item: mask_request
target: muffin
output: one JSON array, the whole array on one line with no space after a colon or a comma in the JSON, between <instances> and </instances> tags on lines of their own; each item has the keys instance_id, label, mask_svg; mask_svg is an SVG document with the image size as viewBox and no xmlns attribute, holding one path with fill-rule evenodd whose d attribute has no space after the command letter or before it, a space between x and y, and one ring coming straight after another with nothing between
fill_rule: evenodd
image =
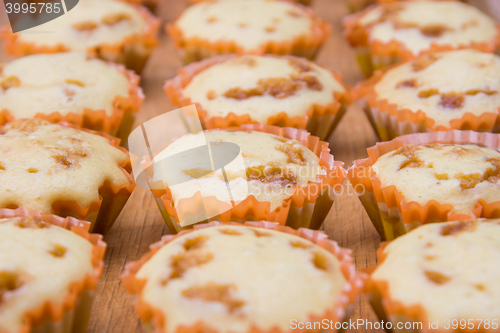
<instances>
[{"instance_id":1,"label":"muffin","mask_svg":"<svg viewBox=\"0 0 500 333\"><path fill-rule=\"evenodd\" d=\"M486 52L495 52L500 44L499 30L497 24L489 17L474 7L457 1L411 1L380 4L373 6L361 12L349 16L344 20L345 34L349 42L356 52L358 61L364 74L368 77L377 69L414 58L424 53L458 49L471 48Z\"/></svg>"},{"instance_id":2,"label":"muffin","mask_svg":"<svg viewBox=\"0 0 500 333\"><path fill-rule=\"evenodd\" d=\"M87 52L90 56L98 57L104 60L123 64L128 68L140 73L157 42L156 34L159 28L159 21L147 9L118 0L82 0L76 7L64 15L41 25L15 34L8 31L1 34L6 52L11 55L18 57L38 53L51 53L73 51ZM39 31L58 31L58 33L35 33Z\"/></svg>"},{"instance_id":3,"label":"muffin","mask_svg":"<svg viewBox=\"0 0 500 333\"><path fill-rule=\"evenodd\" d=\"M476 131L498 131L500 122L498 118L500 103L500 56L469 49L437 53L423 54L416 59L375 73L370 79L358 85L353 94L361 100L370 121L381 140L386 141L404 134L455 129L470 129Z\"/></svg>"},{"instance_id":4,"label":"muffin","mask_svg":"<svg viewBox=\"0 0 500 333\"><path fill-rule=\"evenodd\" d=\"M166 82L165 90L172 104L182 107L196 103L201 122L206 129L235 127L245 123L256 123L307 129L311 134L326 140L346 111L346 104L350 102L349 89L341 82L341 76L302 58L287 56L226 55L215 57L189 65L179 70L176 77Z\"/></svg>"},{"instance_id":5,"label":"muffin","mask_svg":"<svg viewBox=\"0 0 500 333\"><path fill-rule=\"evenodd\" d=\"M364 275L356 272L350 250L340 248L337 243L328 240L324 233L307 229L295 230L267 222L261 222L240 226L214 223L175 236L166 236L158 243L151 246L152 251L137 262L127 264L121 280L129 292L136 295L136 308L143 323L157 332L197 331L224 332L287 332L302 325L311 327L310 332L320 332L318 321L329 327L328 331L336 332L352 308L363 286Z\"/></svg>"},{"instance_id":6,"label":"muffin","mask_svg":"<svg viewBox=\"0 0 500 333\"><path fill-rule=\"evenodd\" d=\"M125 204L135 186L134 180L125 169L130 170L130 162L127 150L116 146L116 140L93 133L47 122L41 119L33 118L27 120L23 119L7 124L0 128L0 208L24 208L46 214L53 214L64 217L71 216L92 222L91 228L94 232L105 233L111 226Z\"/></svg>"},{"instance_id":7,"label":"muffin","mask_svg":"<svg viewBox=\"0 0 500 333\"><path fill-rule=\"evenodd\" d=\"M393 327L404 324L407 329L393 330L397 332L428 332L433 330L443 332L498 332L500 313L500 290L497 283L500 278L500 270L497 263L500 256L500 220L469 220L422 226L392 242L382 245L378 252L378 265L370 276L369 286L371 303L382 321L393 323Z\"/></svg>"},{"instance_id":8,"label":"muffin","mask_svg":"<svg viewBox=\"0 0 500 333\"><path fill-rule=\"evenodd\" d=\"M348 176L360 199L380 235L387 240L391 240L422 224L474 218L500 218L500 135L496 134L452 130L454 131L406 135L368 149L369 159L357 160L348 172Z\"/></svg>"},{"instance_id":9,"label":"muffin","mask_svg":"<svg viewBox=\"0 0 500 333\"><path fill-rule=\"evenodd\" d=\"M232 221L259 220L265 219L295 228L304 227L318 229L326 218L335 197L335 188L342 185L346 173L342 167L343 163L334 161L333 156L329 154L328 144L302 130L260 125L242 125L241 127L187 134L173 142L160 152L155 155L151 163L143 162L148 183L154 194L162 215L172 232L191 227L193 223L217 220L224 222ZM203 144L211 147L204 152L198 150Z\"/></svg>"},{"instance_id":10,"label":"muffin","mask_svg":"<svg viewBox=\"0 0 500 333\"><path fill-rule=\"evenodd\" d=\"M30 332L54 332L69 333L84 332L89 316L95 288L103 266L103 258L106 246L101 236L87 233L87 226L72 218L63 219L53 216L23 216L0 219L0 331L7 333Z\"/></svg>"},{"instance_id":11,"label":"muffin","mask_svg":"<svg viewBox=\"0 0 500 333\"><path fill-rule=\"evenodd\" d=\"M139 85L139 77L132 72L126 70L120 66L97 59L88 59L84 53L76 52L51 54L40 54L23 57L3 65L0 74L0 103L1 107L0 116L0 126L15 119L37 117L53 122L65 121L83 127L125 137L130 130L134 119L134 113L139 111L144 97Z\"/></svg>"},{"instance_id":12,"label":"muffin","mask_svg":"<svg viewBox=\"0 0 500 333\"><path fill-rule=\"evenodd\" d=\"M235 53L240 54L256 54L260 55L266 53L297 55L313 59L328 35L330 27L326 22L314 16L312 11L301 5L286 1L272 0L218 0L214 1L203 1L187 8L174 22L167 25L167 30L184 63L196 61L219 54Z\"/></svg>"},{"instance_id":13,"label":"muffin","mask_svg":"<svg viewBox=\"0 0 500 333\"><path fill-rule=\"evenodd\" d=\"M353 13L361 10L365 8L370 5L377 3L386 3L400 1L423 1L421 0L345 0L345 2L350 12ZM458 1L456 0L434 0L437 1ZM468 2L468 0L458 0L464 2Z\"/></svg>"}]
</instances>

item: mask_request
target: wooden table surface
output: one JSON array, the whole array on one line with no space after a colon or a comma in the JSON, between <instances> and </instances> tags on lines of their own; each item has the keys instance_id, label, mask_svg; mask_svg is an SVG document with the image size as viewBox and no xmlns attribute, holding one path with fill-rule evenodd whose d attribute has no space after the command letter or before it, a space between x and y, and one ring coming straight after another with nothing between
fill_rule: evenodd
<instances>
[{"instance_id":1,"label":"wooden table surface","mask_svg":"<svg viewBox=\"0 0 500 333\"><path fill-rule=\"evenodd\" d=\"M112 228L104 239L108 245L103 273L98 285L87 333L117 332L122 333L143 332L131 298L119 280L125 264L138 259L148 251L149 245L160 240L161 236L169 233L150 192L141 188L136 188L124 209ZM341 246L352 249L355 261L358 269L376 265L376 252L380 239L347 179L324 224L324 229L330 239L337 241ZM147 120L174 109L161 88L166 80L173 77L181 64L168 37L161 31L160 42L150 59L142 78L142 85L146 98L143 106L137 117L134 128ZM342 36L341 19L348 11L341 0L315 0L312 7L318 16L328 21L333 27L332 32L316 60L319 64L340 72L347 84L354 85L363 78L354 58L354 54ZM345 168L351 166L353 160L367 157L366 148L376 144L376 136L362 110L356 105L352 105L329 140L331 150L337 160L345 162ZM184 0L163 0L159 11L163 24L172 20L186 7ZM351 317L352 320L363 319L374 323L377 319L367 302L361 297ZM500 0L476 0L470 2L499 20L500 14ZM6 24L6 13L0 6L0 24ZM0 63L10 59L1 52ZM382 332L382 330L363 330L365 332ZM172 128L182 124L172 124Z\"/></svg>"}]
</instances>

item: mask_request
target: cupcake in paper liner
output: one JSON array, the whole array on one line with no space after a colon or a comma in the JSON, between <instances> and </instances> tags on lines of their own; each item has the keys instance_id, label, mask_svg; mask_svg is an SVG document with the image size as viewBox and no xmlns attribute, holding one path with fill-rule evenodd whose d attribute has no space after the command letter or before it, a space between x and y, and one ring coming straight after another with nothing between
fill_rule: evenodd
<instances>
[{"instance_id":1,"label":"cupcake in paper liner","mask_svg":"<svg viewBox=\"0 0 500 333\"><path fill-rule=\"evenodd\" d=\"M161 241L151 246L151 251L138 261L127 264L121 279L127 290L135 296L137 313L146 327L155 332L272 332L292 332L294 326L311 325L310 332L336 332L353 308L364 285L365 274L356 272L350 250L340 248L336 242L330 241L324 233L302 228L298 230L263 221L257 222L247 222L243 225L227 224L215 222L198 226L193 230L185 231L175 236L164 236Z\"/></svg>"},{"instance_id":2,"label":"cupcake in paper liner","mask_svg":"<svg viewBox=\"0 0 500 333\"><path fill-rule=\"evenodd\" d=\"M351 99L348 87L342 83L341 76L302 58L287 56L222 55L189 65L179 70L176 77L167 81L164 88L172 104L181 107L196 104L200 119L204 127L208 129L236 126L247 123L256 123L305 129L324 140L328 137L342 118Z\"/></svg>"},{"instance_id":3,"label":"cupcake in paper liner","mask_svg":"<svg viewBox=\"0 0 500 333\"><path fill-rule=\"evenodd\" d=\"M192 224L212 220L227 221L268 220L295 228L306 227L317 229L321 226L333 203L338 187L342 185L346 172L342 167L343 163L334 160L328 149L328 143L322 141L303 130L264 125L247 124L240 127L200 132L196 134L187 134L176 140L154 156L153 159L145 158L143 164L148 184L154 194L162 215L173 233L185 228L191 228Z\"/></svg>"},{"instance_id":4,"label":"cupcake in paper liner","mask_svg":"<svg viewBox=\"0 0 500 333\"><path fill-rule=\"evenodd\" d=\"M290 54L313 59L329 34L330 28L328 23L316 17L311 10L304 6L289 1L271 0L218 0L216 1L203 1L188 7L175 21L167 25L167 30L184 63L188 63L221 54L233 53L242 54L256 54L261 55L266 53L281 54Z\"/></svg>"},{"instance_id":5,"label":"cupcake in paper liner","mask_svg":"<svg viewBox=\"0 0 500 333\"><path fill-rule=\"evenodd\" d=\"M80 2L77 6L62 16L36 27L28 29L20 33L12 33L10 27L6 27L1 35L6 53L18 57L40 53L53 53L73 51L85 52L89 55L100 58L104 60L122 64L140 74L148 58L158 41L156 36L159 28L159 21L145 8L117 0L102 1L98 0L86 0ZM34 33L38 31L58 33Z\"/></svg>"},{"instance_id":6,"label":"cupcake in paper liner","mask_svg":"<svg viewBox=\"0 0 500 333\"><path fill-rule=\"evenodd\" d=\"M40 54L23 57L3 65L0 74L0 85L2 89L0 96L0 104L2 108L0 112L0 125L22 118L38 117L54 123L62 121L93 130L101 131L124 138L129 134L136 113L140 109L144 96L142 90L139 86L139 77L131 71L125 70L122 66L96 59L89 59L83 52L70 52L53 54Z\"/></svg>"},{"instance_id":7,"label":"cupcake in paper liner","mask_svg":"<svg viewBox=\"0 0 500 333\"><path fill-rule=\"evenodd\" d=\"M71 216L91 222L90 231L104 233L109 230L134 189L135 181L130 175L130 159L127 151L118 146L118 139L87 130L81 130L58 124L52 124L42 119L32 118L27 120L21 119L0 128L0 208L23 208L64 217Z\"/></svg>"},{"instance_id":8,"label":"cupcake in paper liner","mask_svg":"<svg viewBox=\"0 0 500 333\"><path fill-rule=\"evenodd\" d=\"M77 220L71 217L63 218L51 215L42 215L22 209L12 210L0 208L0 331L7 333L34 332L83 333L89 317L95 288L103 267L103 259L106 245L102 240L102 236L88 233L89 223Z\"/></svg>"},{"instance_id":9,"label":"cupcake in paper liner","mask_svg":"<svg viewBox=\"0 0 500 333\"><path fill-rule=\"evenodd\" d=\"M386 141L401 135L419 132L440 131L453 129L496 132L500 129L498 116L500 105L500 56L469 49L444 52L423 54L414 60L376 72L371 78L359 84L352 94L362 102L367 116L381 140Z\"/></svg>"},{"instance_id":10,"label":"cupcake in paper liner","mask_svg":"<svg viewBox=\"0 0 500 333\"><path fill-rule=\"evenodd\" d=\"M475 218L500 218L500 134L452 130L445 132L418 133L402 136L388 142L380 143L368 149L369 158L355 161L353 165L348 171L349 179L378 232L383 239L391 240L423 224Z\"/></svg>"},{"instance_id":11,"label":"cupcake in paper liner","mask_svg":"<svg viewBox=\"0 0 500 333\"><path fill-rule=\"evenodd\" d=\"M500 254L500 220L485 220L480 219L424 225L389 243L384 243L377 252L378 264L371 273L367 286L369 299L375 311L386 327L392 326L392 332L499 332L500 322L500 294L497 284L500 278L500 270L497 265Z\"/></svg>"},{"instance_id":12,"label":"cupcake in paper liner","mask_svg":"<svg viewBox=\"0 0 500 333\"><path fill-rule=\"evenodd\" d=\"M345 34L347 39L356 52L356 57L363 73L368 77L376 70L393 64L412 59L424 53L470 48L486 52L495 52L500 44L500 31L495 21L474 7L458 1L409 1L405 2L396 2L374 5L361 12L346 17L344 21Z\"/></svg>"}]
</instances>

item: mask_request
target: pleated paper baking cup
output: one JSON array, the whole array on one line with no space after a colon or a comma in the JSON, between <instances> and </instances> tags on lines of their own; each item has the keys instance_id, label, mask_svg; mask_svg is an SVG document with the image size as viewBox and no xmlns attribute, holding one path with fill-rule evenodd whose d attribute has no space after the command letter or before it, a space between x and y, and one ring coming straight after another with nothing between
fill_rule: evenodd
<instances>
[{"instance_id":1,"label":"pleated paper baking cup","mask_svg":"<svg viewBox=\"0 0 500 333\"><path fill-rule=\"evenodd\" d=\"M456 46L444 44L431 44L431 47L417 54L413 53L400 42L393 39L387 42L383 42L369 38L370 34L369 28L363 27L358 24L361 18L374 8L373 7L345 17L343 21L344 30L344 34L356 53L356 59L363 74L368 78L377 70L395 64L413 59L422 54L462 49L475 49L483 52L494 53L500 48L500 25L497 24L497 32L495 38L489 42L480 43L476 42L472 42Z\"/></svg>"},{"instance_id":2,"label":"pleated paper baking cup","mask_svg":"<svg viewBox=\"0 0 500 333\"><path fill-rule=\"evenodd\" d=\"M139 85L140 77L130 70L127 70L121 65L110 63L108 65L115 67L129 80L128 97L118 95L114 97L112 114L108 115L104 109L97 110L85 108L82 113L76 113L70 112L66 114L62 114L56 110L49 114L41 113L37 113L34 117L43 119L53 123L65 122L87 129L104 132L114 136L118 136L121 139L126 139L131 130L135 115L140 110L144 97L143 91ZM12 121L16 120L11 114L8 109L0 109L0 126Z\"/></svg>"},{"instance_id":3,"label":"pleated paper baking cup","mask_svg":"<svg viewBox=\"0 0 500 333\"><path fill-rule=\"evenodd\" d=\"M145 26L141 34L134 34L127 37L121 42L112 44L102 44L87 48L86 53L92 57L97 57L104 60L125 65L125 67L134 71L139 74L142 72L147 60L158 42L157 34L160 26L160 21L149 12L149 10L141 6L131 4L139 12L146 22ZM20 41L16 33L12 33L10 27L6 26L0 32L0 38L3 42L3 46L7 54L16 57L20 57L32 54L67 52L72 50L64 45L60 44L54 46L38 45L32 43Z\"/></svg>"},{"instance_id":4,"label":"pleated paper baking cup","mask_svg":"<svg viewBox=\"0 0 500 333\"><path fill-rule=\"evenodd\" d=\"M89 231L96 233L104 234L110 229L135 188L136 184L134 179L130 174L132 170L130 158L119 163L119 167L123 172L130 183L118 186L108 179L97 189L99 193L99 200L91 203L86 208L74 201L69 201L59 200L52 203L52 214L64 217L70 216L90 222ZM128 155L128 151L124 148L119 146L120 140L105 133L79 128L74 125L67 123L58 123L61 125L104 137L108 140L111 145Z\"/></svg>"},{"instance_id":5,"label":"pleated paper baking cup","mask_svg":"<svg viewBox=\"0 0 500 333\"><path fill-rule=\"evenodd\" d=\"M203 197L199 191L193 197L180 199L175 206L173 198L169 188L161 189L148 181L162 215L170 230L174 233L193 226L182 227L179 212L184 220L190 217L194 219L202 212L207 212L206 216L212 216L209 220L218 220L222 222L234 221L239 222L254 220L265 220L296 228L305 227L313 229L319 229L329 212L336 196L336 192L342 185L346 175L346 170L342 167L344 163L339 161L334 161L334 157L330 153L327 142L320 141L318 137L312 136L306 131L293 128L285 128L273 126L256 124L246 124L239 127L233 127L226 129L232 131L258 131L272 134L290 139L295 139L309 149L319 157L319 165L326 173L317 176L316 181L311 181L304 187L295 186L291 196L283 201L282 205L270 211L271 202L267 201L259 201L251 194L239 203L219 201L215 196ZM144 160L142 169L147 170L151 164L149 160ZM199 222L207 222L206 217Z\"/></svg>"},{"instance_id":6,"label":"pleated paper baking cup","mask_svg":"<svg viewBox=\"0 0 500 333\"><path fill-rule=\"evenodd\" d=\"M402 135L417 133L422 133L436 131L459 130L470 130L484 132L493 132L500 122L499 112L485 112L478 116L472 113L466 113L460 118L454 119L450 121L448 126L440 125L436 125L435 120L424 112L422 110L414 111L407 108L400 108L397 104L391 103L386 99L379 98L375 89L375 85L379 82L387 71L398 65L394 65L375 72L371 78L358 84L353 91L353 95L360 101L365 113L371 124L381 141L388 141Z\"/></svg>"},{"instance_id":7,"label":"pleated paper baking cup","mask_svg":"<svg viewBox=\"0 0 500 333\"><path fill-rule=\"evenodd\" d=\"M303 116L298 116L290 117L284 110L269 118L266 124L283 127L291 127L305 129L313 135L317 136L324 140L328 138L342 118L352 100L349 87L343 84L341 75L335 72L331 71L336 81L343 85L346 90L345 92L333 92L334 98L333 102L325 105L312 104ZM163 87L172 104L176 106L183 107L194 104L189 97L185 96L183 92L184 88L190 83L197 74L214 65L222 63L238 56L236 55L220 55L198 62L190 64L178 70L176 77L167 81ZM209 117L207 112L200 103L196 103L198 115L205 129L224 128L232 127L250 123L260 123L252 119L250 114L237 115L231 112L226 117L216 116ZM296 57L288 56L292 60L297 59ZM267 56L272 57L275 55L268 55Z\"/></svg>"},{"instance_id":8,"label":"pleated paper baking cup","mask_svg":"<svg viewBox=\"0 0 500 333\"><path fill-rule=\"evenodd\" d=\"M401 136L391 141L380 143L367 149L369 158L356 160L353 165L348 171L348 177L367 213L382 239L391 240L421 225L428 223L481 218L500 218L500 202L487 203L482 199L478 200L475 208L470 215L453 213L454 205L447 203L440 203L434 200L430 200L423 206L414 201L408 202L395 186L383 186L372 167L380 156L396 150L406 144L417 145L422 145L434 143L449 144L477 144L500 150L500 135L489 133L480 133L472 131L465 131L451 130L426 133L420 133Z\"/></svg>"},{"instance_id":9,"label":"pleated paper baking cup","mask_svg":"<svg viewBox=\"0 0 500 333\"><path fill-rule=\"evenodd\" d=\"M346 319L352 311L357 300L363 289L366 276L363 272L357 274L350 250L342 248L334 241L328 240L328 236L322 232L303 228L297 230L265 221L245 222L241 227L249 226L279 231L306 239L321 247L334 255L340 262L340 268L346 280L346 285L337 300L332 300L332 306L320 315L310 315L306 322L320 322L326 319L334 327ZM164 332L165 318L162 312L141 299L141 293L146 281L136 277L137 272L148 260L166 244L177 238L193 231L194 230L186 230L176 235L163 236L160 242L150 245L150 252L146 254L138 261L127 264L121 278L122 282L129 293L135 296L136 309L145 327L149 327L151 332ZM198 332L216 332L201 321L192 326L179 328L175 332L193 333ZM229 223L211 222L207 224L195 225L195 229L203 228L221 225L234 225L238 223ZM250 332L269 332L255 326ZM296 331L291 329L284 331L277 328L272 331L278 333ZM315 326L315 330L307 330L313 332L321 332Z\"/></svg>"},{"instance_id":10,"label":"pleated paper baking cup","mask_svg":"<svg viewBox=\"0 0 500 333\"><path fill-rule=\"evenodd\" d=\"M250 50L246 50L236 41L224 40L210 41L202 38L194 37L186 38L181 29L177 26L175 21L166 25L166 30L173 42L183 63L185 64L222 54L251 54L260 55L267 54L294 55L310 59L314 59L320 48L326 40L330 32L331 28L327 22L320 19L315 16L312 10L300 4L294 4L299 10L307 15L312 21L311 31L307 34L301 35L288 40L281 41L271 40L266 42L255 49Z\"/></svg>"},{"instance_id":11,"label":"pleated paper baking cup","mask_svg":"<svg viewBox=\"0 0 500 333\"><path fill-rule=\"evenodd\" d=\"M80 221L71 217L64 218L52 215L42 215L36 212L20 208L15 210L7 209L0 209L0 218L9 218L34 216L46 223L67 229L90 242L93 246L92 255L92 260L93 270L92 274L88 274L80 281L75 281L70 284L68 293L60 304L50 301L45 302L42 306L33 309L25 313L25 323L19 333L39 333L43 332L60 333L81 333L85 332L90 313L96 287L104 265L103 260L107 244L102 241L102 236L97 234L91 234L88 232L90 225L87 221Z\"/></svg>"}]
</instances>

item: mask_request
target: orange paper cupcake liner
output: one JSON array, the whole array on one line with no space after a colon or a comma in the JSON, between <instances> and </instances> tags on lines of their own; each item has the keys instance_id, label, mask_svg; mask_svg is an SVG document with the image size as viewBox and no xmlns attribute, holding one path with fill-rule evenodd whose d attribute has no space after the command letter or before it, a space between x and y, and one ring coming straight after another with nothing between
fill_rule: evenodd
<instances>
[{"instance_id":1,"label":"orange paper cupcake liner","mask_svg":"<svg viewBox=\"0 0 500 333\"><path fill-rule=\"evenodd\" d=\"M258 131L272 134L290 139L296 139L319 157L319 164L326 174L318 175L315 181L311 181L304 187L296 186L291 196L283 201L282 205L271 211L270 207L271 203L267 201L261 202L251 195L237 204L233 201L229 203L218 200L215 196L203 197L199 191L193 197L180 199L175 207L171 193L169 189L161 190L155 189L150 185L163 217L172 232L178 232L182 228L179 221L178 210L183 212L184 216L197 216L200 211L211 212L223 212L214 216L209 220L219 220L223 222L253 220L264 220L275 222L295 228L306 227L313 229L319 229L328 214L336 196L336 188L341 187L346 175L346 170L342 167L344 163L339 161L334 161L334 157L330 153L327 142L320 141L318 137L312 136L304 130L257 124L246 124L239 127L233 127L226 129L232 131ZM233 208L223 209L231 204ZM143 166L144 170L148 166L147 162Z\"/></svg>"},{"instance_id":2,"label":"orange paper cupcake liner","mask_svg":"<svg viewBox=\"0 0 500 333\"><path fill-rule=\"evenodd\" d=\"M71 216L81 220L85 220L90 222L90 231L97 233L104 234L110 229L135 188L136 184L134 179L131 175L132 168L130 158L117 164L127 178L130 183L117 186L107 179L99 188L99 200L91 203L88 207L84 207L73 201L64 201L60 200L56 201L52 204L52 214L65 217ZM58 123L61 125L104 137L109 141L111 145L128 155L128 151L124 148L119 146L120 139L111 136L105 133L79 128L77 126L67 123Z\"/></svg>"},{"instance_id":3,"label":"orange paper cupcake liner","mask_svg":"<svg viewBox=\"0 0 500 333\"><path fill-rule=\"evenodd\" d=\"M185 64L211 57L216 55L232 53L239 54L251 54L262 55L267 53L283 55L288 54L314 59L321 46L329 35L331 28L327 22L315 17L313 11L306 7L296 3L292 3L299 10L308 15L312 21L311 33L298 36L286 41L267 41L256 49L247 51L236 42L232 41L219 40L214 42L195 37L185 38L180 28L176 26L176 21L166 25L166 30L172 40L182 59Z\"/></svg>"},{"instance_id":4,"label":"orange paper cupcake liner","mask_svg":"<svg viewBox=\"0 0 500 333\"><path fill-rule=\"evenodd\" d=\"M423 110L413 110L406 108L402 108L386 99L380 99L374 87L384 76L386 72L400 65L392 65L392 66L376 71L371 78L360 83L356 87L353 91L355 98L361 101L367 116L372 126L382 141L388 141L402 135L423 132L458 130L469 130L485 132L492 132L495 128L495 124L500 122L499 112L495 113L491 112L486 112L478 116L472 113L466 113L460 118L451 120L448 126L440 125L436 125L435 120L427 115Z\"/></svg>"},{"instance_id":5,"label":"orange paper cupcake liner","mask_svg":"<svg viewBox=\"0 0 500 333\"><path fill-rule=\"evenodd\" d=\"M353 307L363 289L366 276L363 272L357 274L350 250L342 248L334 241L328 240L328 236L322 232L303 228L296 230L273 223L264 221L257 222L245 222L244 226L237 223L228 223L212 222L205 224L195 225L195 229L203 228L221 225L239 225L243 228L247 226L270 229L301 237L308 240L330 252L340 261L340 268L346 280L346 284L341 294L331 307L320 315L310 315L306 322L319 322L325 319L334 323L341 322L346 318ZM178 234L163 236L160 242L150 245L150 252L146 254L139 260L127 264L121 278L122 283L130 294L136 295L136 309L141 320L154 326L154 332L164 332L164 324L166 319L160 310L154 308L141 299L141 293L147 280L137 278L136 275L140 268L157 252L166 244L175 239L194 230L185 230ZM217 333L203 322L198 322L191 327L178 327L174 332L193 333L198 332ZM251 333L269 332L258 327L252 327ZM276 333L293 331L276 328L271 331ZM308 332L318 332L322 330L308 330ZM301 329L295 331L306 331Z\"/></svg>"},{"instance_id":6,"label":"orange paper cupcake liner","mask_svg":"<svg viewBox=\"0 0 500 333\"><path fill-rule=\"evenodd\" d=\"M146 22L142 34L136 34L126 37L123 41L113 44L102 44L87 48L87 54L93 57L97 57L107 61L123 64L129 69L133 70L140 75L148 58L158 42L157 34L160 26L160 21L155 17L145 8L141 6L130 4L139 12ZM12 32L10 26L6 26L0 32L0 38L7 54L17 57L20 57L32 54L47 53L55 53L72 51L71 49L61 44L53 46L39 45L32 43L20 41L17 34Z\"/></svg>"},{"instance_id":7,"label":"orange paper cupcake liner","mask_svg":"<svg viewBox=\"0 0 500 333\"><path fill-rule=\"evenodd\" d=\"M64 218L52 215L42 215L38 212L19 208L15 210L7 209L0 209L0 218L9 218L35 216L44 222L67 229L90 242L93 246L92 253L92 259L93 270L92 274L87 274L82 280L71 283L69 287L69 291L61 303L56 303L51 301L47 301L42 305L25 313L25 322L19 333L39 332L38 331L43 323L43 332L54 332L69 333L84 332L90 312L94 291L104 266L103 259L107 245L102 240L102 235L90 234L88 230L90 226L88 222L78 220L71 217Z\"/></svg>"},{"instance_id":8,"label":"orange paper cupcake liner","mask_svg":"<svg viewBox=\"0 0 500 333\"><path fill-rule=\"evenodd\" d=\"M500 151L500 134L480 133L472 131L464 131L452 130L444 132L440 131L436 132L411 134L402 136L388 142L380 143L368 149L368 158L355 161L353 165L348 171L348 177L365 209L370 217L375 227L383 239L391 240L425 223L442 222L479 218L500 218L500 202L486 203L483 199L479 199L475 208L470 215L453 213L453 205L448 203L442 203L432 200L423 205L413 201L408 202L395 186L383 186L372 166L380 156L395 150L406 144L421 145L433 143L452 144L481 144Z\"/></svg>"},{"instance_id":9,"label":"orange paper cupcake liner","mask_svg":"<svg viewBox=\"0 0 500 333\"><path fill-rule=\"evenodd\" d=\"M334 92L334 102L324 105L314 104L305 112L304 116L299 116L289 117L285 110L269 118L266 124L284 127L292 127L306 129L313 135L317 136L324 140L331 134L345 113L346 109L346 104L350 104L352 100L350 92L350 88L342 83L342 76L338 73L330 71L334 77L346 90L345 92ZM184 88L188 85L197 74L214 65L219 64L238 56L236 55L221 55L190 64L178 70L176 77L167 81L163 87L172 104L176 106L182 107L194 104L189 97L183 95ZM201 104L196 103L198 114L204 128L208 129L221 128L226 128L251 123L259 123L256 121L252 120L250 114L237 115L231 111L226 117L217 116L211 117ZM297 58L293 56L286 56L292 60ZM277 55L265 55L272 57Z\"/></svg>"},{"instance_id":10,"label":"orange paper cupcake liner","mask_svg":"<svg viewBox=\"0 0 500 333\"><path fill-rule=\"evenodd\" d=\"M484 52L493 53L500 48L500 25L496 24L497 33L494 39L490 42L472 42L455 46L444 44L439 44L433 43L430 48L415 54L405 47L403 43L393 39L386 43L376 40L370 40L370 27L365 27L358 24L359 20L376 7L372 7L346 17L343 19L344 35L357 54L357 59L363 73L366 77L370 77L375 70L405 61L411 60L422 54L462 49L475 49Z\"/></svg>"},{"instance_id":11,"label":"orange paper cupcake liner","mask_svg":"<svg viewBox=\"0 0 500 333\"><path fill-rule=\"evenodd\" d=\"M86 128L92 130L105 132L111 135L119 135L122 139L126 138L130 131L132 124L122 124L122 120L127 119L132 115L140 110L144 97L143 91L139 85L140 77L130 70L127 70L121 65L110 63L108 64L114 67L126 76L129 82L128 92L129 96L115 96L113 103L113 110L111 115L108 115L104 109L96 110L85 108L81 114L70 112L64 115L55 110L51 114L37 113L34 117L43 119L53 123L65 122L73 124L79 127ZM14 121L15 119L7 108L0 110L0 127L6 123Z\"/></svg>"}]
</instances>

